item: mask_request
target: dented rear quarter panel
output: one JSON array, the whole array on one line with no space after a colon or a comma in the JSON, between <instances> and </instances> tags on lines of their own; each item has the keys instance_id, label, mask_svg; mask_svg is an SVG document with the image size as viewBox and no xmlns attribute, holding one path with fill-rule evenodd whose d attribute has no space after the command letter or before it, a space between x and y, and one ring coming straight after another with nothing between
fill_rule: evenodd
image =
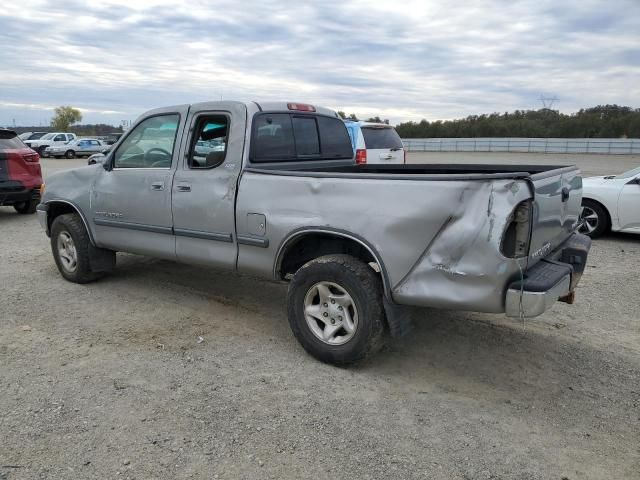
<instances>
[{"instance_id":1,"label":"dented rear quarter panel","mask_svg":"<svg viewBox=\"0 0 640 480\"><path fill-rule=\"evenodd\" d=\"M491 312L503 312L505 287L526 267L526 258L519 261L505 258L500 252L501 238L511 213L518 203L533 196L526 180L500 179L452 180L443 175L441 180L427 179L417 175L412 179L399 179L392 176L369 176L365 179L339 174L322 177L301 176L284 172L273 174L245 171L240 181L237 202L237 217L238 235L246 234L246 215L258 211L267 216L266 235L270 245L265 249L239 244L238 270L265 276L273 271L278 251L292 233L307 230L332 230L353 235L367 243L378 257L384 272L386 295L401 304Z\"/></svg>"}]
</instances>

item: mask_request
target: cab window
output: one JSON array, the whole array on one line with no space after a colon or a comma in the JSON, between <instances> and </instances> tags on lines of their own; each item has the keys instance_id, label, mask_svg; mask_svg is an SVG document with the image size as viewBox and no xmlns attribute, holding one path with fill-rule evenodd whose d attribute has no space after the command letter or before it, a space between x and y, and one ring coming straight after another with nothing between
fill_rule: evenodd
<instances>
[{"instance_id":1,"label":"cab window","mask_svg":"<svg viewBox=\"0 0 640 480\"><path fill-rule=\"evenodd\" d=\"M144 120L133 129L118 148L114 155L114 168L170 168L172 159L179 120L179 114L168 114L151 117Z\"/></svg>"},{"instance_id":2,"label":"cab window","mask_svg":"<svg viewBox=\"0 0 640 480\"><path fill-rule=\"evenodd\" d=\"M310 115L279 113L263 113L256 115L254 120L251 153L251 162L257 162L292 161L348 159L353 158L353 150L350 138L345 125L341 119L323 115Z\"/></svg>"}]
</instances>

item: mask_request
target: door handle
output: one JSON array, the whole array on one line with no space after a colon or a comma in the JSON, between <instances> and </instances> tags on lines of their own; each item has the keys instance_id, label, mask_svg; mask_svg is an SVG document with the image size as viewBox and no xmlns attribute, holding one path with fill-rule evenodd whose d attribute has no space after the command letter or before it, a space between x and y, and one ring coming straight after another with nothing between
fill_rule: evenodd
<instances>
[{"instance_id":1,"label":"door handle","mask_svg":"<svg viewBox=\"0 0 640 480\"><path fill-rule=\"evenodd\" d=\"M181 184L177 184L177 191L180 192L190 192L191 190L191 185L189 184L183 183L179 183Z\"/></svg>"},{"instance_id":2,"label":"door handle","mask_svg":"<svg viewBox=\"0 0 640 480\"><path fill-rule=\"evenodd\" d=\"M151 190L157 191L161 191L164 190L164 183L162 182L153 182L151 185Z\"/></svg>"}]
</instances>

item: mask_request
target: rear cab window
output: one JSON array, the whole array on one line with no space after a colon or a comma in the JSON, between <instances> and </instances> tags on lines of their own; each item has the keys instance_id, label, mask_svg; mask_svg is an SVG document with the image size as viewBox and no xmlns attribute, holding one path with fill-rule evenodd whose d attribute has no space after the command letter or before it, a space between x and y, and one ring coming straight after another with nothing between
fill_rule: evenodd
<instances>
[{"instance_id":1,"label":"rear cab window","mask_svg":"<svg viewBox=\"0 0 640 480\"><path fill-rule=\"evenodd\" d=\"M365 141L366 149L403 149L403 143L394 128L390 127L373 127L363 126L361 130Z\"/></svg>"},{"instance_id":2,"label":"rear cab window","mask_svg":"<svg viewBox=\"0 0 640 480\"><path fill-rule=\"evenodd\" d=\"M294 113L258 113L255 118L253 124L251 155L251 161L257 163L288 161L351 159L353 155L351 141L346 128L341 119L323 115Z\"/></svg>"}]
</instances>

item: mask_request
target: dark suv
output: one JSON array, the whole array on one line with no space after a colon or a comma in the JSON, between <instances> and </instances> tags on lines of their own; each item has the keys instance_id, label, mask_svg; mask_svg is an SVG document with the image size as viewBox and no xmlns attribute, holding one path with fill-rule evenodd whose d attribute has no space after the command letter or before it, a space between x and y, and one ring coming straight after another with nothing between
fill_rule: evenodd
<instances>
[{"instance_id":1,"label":"dark suv","mask_svg":"<svg viewBox=\"0 0 640 480\"><path fill-rule=\"evenodd\" d=\"M40 190L43 183L39 155L24 144L14 131L0 129L0 206L7 205L13 206L18 213L25 214L34 214L40 199Z\"/></svg>"}]
</instances>

